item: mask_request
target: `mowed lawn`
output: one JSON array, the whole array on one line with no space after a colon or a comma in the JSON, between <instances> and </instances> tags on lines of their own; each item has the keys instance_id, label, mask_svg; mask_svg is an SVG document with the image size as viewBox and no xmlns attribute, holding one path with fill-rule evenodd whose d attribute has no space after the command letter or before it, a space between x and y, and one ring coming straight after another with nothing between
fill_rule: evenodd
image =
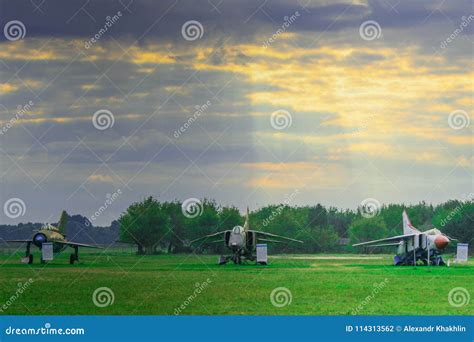
<instances>
[{"instance_id":1,"label":"mowed lawn","mask_svg":"<svg viewBox=\"0 0 474 342\"><path fill-rule=\"evenodd\" d=\"M472 259L468 265L457 265L449 267L396 267L391 265L392 256L385 255L378 259L342 259L356 255L335 255L335 259L328 255L294 256L282 256L271 258L269 266L241 265L216 266L217 256L189 255L173 255L139 256L123 253L81 253L81 263L72 266L68 264L68 253L45 265L38 264L39 254L35 255L35 265L20 264L20 255L0 255L0 315L173 315L177 313L184 315L350 315L356 311L361 315L474 315L474 298L467 304L461 307L452 306L447 299L452 288L463 287L469 295L474 296L474 263ZM94 291L102 286L112 289L114 299L112 304L104 307L97 307L92 300ZM20 294L16 290L30 278L34 281ZM275 297L276 306L272 304L271 294L274 289L281 295Z\"/></svg>"}]
</instances>

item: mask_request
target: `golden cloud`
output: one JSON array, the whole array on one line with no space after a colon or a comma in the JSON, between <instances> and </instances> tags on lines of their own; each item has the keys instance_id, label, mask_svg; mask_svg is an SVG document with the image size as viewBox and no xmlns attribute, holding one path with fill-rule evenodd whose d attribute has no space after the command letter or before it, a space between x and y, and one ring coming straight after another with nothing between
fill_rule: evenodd
<instances>
[{"instance_id":1,"label":"golden cloud","mask_svg":"<svg viewBox=\"0 0 474 342\"><path fill-rule=\"evenodd\" d=\"M19 88L19 86L9 83L0 83L0 94L6 94L14 92L18 90Z\"/></svg>"}]
</instances>

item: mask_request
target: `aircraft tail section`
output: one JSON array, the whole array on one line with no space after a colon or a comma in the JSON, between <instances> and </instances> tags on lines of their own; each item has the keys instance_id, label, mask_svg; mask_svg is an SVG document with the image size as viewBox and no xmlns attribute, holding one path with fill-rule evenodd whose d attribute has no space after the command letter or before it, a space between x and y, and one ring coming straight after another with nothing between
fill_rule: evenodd
<instances>
[{"instance_id":1,"label":"aircraft tail section","mask_svg":"<svg viewBox=\"0 0 474 342\"><path fill-rule=\"evenodd\" d=\"M247 207L245 222L243 227L245 231L248 231L250 229L249 224L249 208Z\"/></svg>"},{"instance_id":2,"label":"aircraft tail section","mask_svg":"<svg viewBox=\"0 0 474 342\"><path fill-rule=\"evenodd\" d=\"M403 221L403 232L405 235L410 234L414 234L418 232L418 231L412 224L405 210L404 210L402 215Z\"/></svg>"},{"instance_id":3,"label":"aircraft tail section","mask_svg":"<svg viewBox=\"0 0 474 342\"><path fill-rule=\"evenodd\" d=\"M59 221L57 227L60 232L64 234L66 230L66 228L68 216L67 212L63 210L61 214L61 216Z\"/></svg>"}]
</instances>

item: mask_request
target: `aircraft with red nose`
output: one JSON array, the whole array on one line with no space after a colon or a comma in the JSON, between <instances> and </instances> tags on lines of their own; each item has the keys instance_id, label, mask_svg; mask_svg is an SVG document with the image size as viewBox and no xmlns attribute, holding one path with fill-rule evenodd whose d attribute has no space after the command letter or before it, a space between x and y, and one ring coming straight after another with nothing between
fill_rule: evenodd
<instances>
[{"instance_id":1,"label":"aircraft with red nose","mask_svg":"<svg viewBox=\"0 0 474 342\"><path fill-rule=\"evenodd\" d=\"M425 265L434 265L438 266L445 265L441 255L444 251L451 241L457 241L444 234L439 230L435 228L422 232L413 226L406 212L404 210L402 215L403 225L403 235L354 244L354 247L362 246L371 247L385 247L398 246L397 254L394 258L395 265L416 265L420 261Z\"/></svg>"}]
</instances>

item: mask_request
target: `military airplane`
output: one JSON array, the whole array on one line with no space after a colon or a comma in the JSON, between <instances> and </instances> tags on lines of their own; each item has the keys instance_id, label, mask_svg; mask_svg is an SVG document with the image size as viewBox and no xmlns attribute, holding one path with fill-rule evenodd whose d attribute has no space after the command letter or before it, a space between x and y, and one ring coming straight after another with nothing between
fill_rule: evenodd
<instances>
[{"instance_id":1,"label":"military airplane","mask_svg":"<svg viewBox=\"0 0 474 342\"><path fill-rule=\"evenodd\" d=\"M398 246L397 254L394 258L394 265L416 265L420 260L425 265L433 265L440 266L445 265L441 255L451 241L457 241L444 234L439 230L435 228L422 232L415 228L410 221L406 211L403 211L402 217L403 223L403 235L354 244L353 246L382 247Z\"/></svg>"},{"instance_id":2,"label":"military airplane","mask_svg":"<svg viewBox=\"0 0 474 342\"><path fill-rule=\"evenodd\" d=\"M292 242L303 243L302 241L274 234L250 229L249 222L249 211L247 207L246 217L244 226L236 226L232 229L210 234L194 240L190 242L190 245L198 241L205 240L206 243L217 243L224 242L226 246L231 250L233 254L229 256L221 256L218 264L225 264L229 261L232 261L236 264L240 264L245 260L253 261L257 260L254 254L258 242L285 243L283 240ZM208 239L212 239L214 238L221 238L218 240L206 241Z\"/></svg>"},{"instance_id":3,"label":"military airplane","mask_svg":"<svg viewBox=\"0 0 474 342\"><path fill-rule=\"evenodd\" d=\"M53 242L53 252L56 253L63 251L69 246L74 248L74 253L71 253L69 263L72 264L79 260L78 249L80 247L95 248L102 248L97 246L67 241L65 233L68 215L67 215L66 211L62 211L61 217L56 227L50 224L46 224L40 229L34 231L34 235L29 240L8 240L5 242L26 243L26 256L28 265L33 263L33 256L30 251L32 244L39 248L41 251L43 243L49 242ZM41 259L41 264L45 261Z\"/></svg>"}]
</instances>

